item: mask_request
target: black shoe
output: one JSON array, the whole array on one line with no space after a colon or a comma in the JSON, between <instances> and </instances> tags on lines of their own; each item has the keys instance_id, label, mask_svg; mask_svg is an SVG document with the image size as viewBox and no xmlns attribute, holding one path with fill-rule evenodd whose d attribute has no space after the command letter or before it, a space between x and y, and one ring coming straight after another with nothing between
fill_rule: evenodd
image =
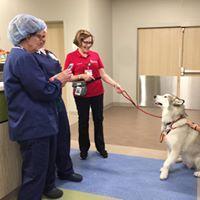
<instances>
[{"instance_id":1,"label":"black shoe","mask_svg":"<svg viewBox=\"0 0 200 200\"><path fill-rule=\"evenodd\" d=\"M104 158L108 158L108 152L105 150L99 152L102 157Z\"/></svg>"},{"instance_id":2,"label":"black shoe","mask_svg":"<svg viewBox=\"0 0 200 200\"><path fill-rule=\"evenodd\" d=\"M72 173L66 176L59 176L58 178L62 180L66 180L74 182L81 182L83 178L82 175L76 173Z\"/></svg>"},{"instance_id":3,"label":"black shoe","mask_svg":"<svg viewBox=\"0 0 200 200\"><path fill-rule=\"evenodd\" d=\"M54 189L53 187L53 189L49 191L44 193L44 195L48 198L53 199L57 199L63 196L63 191L55 187Z\"/></svg>"},{"instance_id":4,"label":"black shoe","mask_svg":"<svg viewBox=\"0 0 200 200\"><path fill-rule=\"evenodd\" d=\"M88 152L80 152L80 156L82 160L85 160L88 156Z\"/></svg>"}]
</instances>

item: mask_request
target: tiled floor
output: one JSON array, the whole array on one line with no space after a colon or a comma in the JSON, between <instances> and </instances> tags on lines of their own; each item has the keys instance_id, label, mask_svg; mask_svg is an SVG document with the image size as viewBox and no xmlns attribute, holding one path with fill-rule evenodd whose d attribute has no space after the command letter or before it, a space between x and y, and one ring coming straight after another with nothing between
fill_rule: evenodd
<instances>
[{"instance_id":1,"label":"tiled floor","mask_svg":"<svg viewBox=\"0 0 200 200\"><path fill-rule=\"evenodd\" d=\"M106 144L111 144L125 146L144 148L161 150L165 150L166 148L165 144L159 142L160 130L161 120L157 118L152 117L141 112L137 110L132 107L111 107L104 112L104 132L105 140ZM187 112L189 116L188 117L192 120L200 123L200 111L188 110ZM78 136L78 131L77 124L73 124L71 127L71 135L73 140L77 140ZM161 110L158 108L144 108L144 110L152 113L157 115L161 115ZM91 119L90 124L90 133L91 141L94 141L93 132L93 124Z\"/></svg>"}]
</instances>

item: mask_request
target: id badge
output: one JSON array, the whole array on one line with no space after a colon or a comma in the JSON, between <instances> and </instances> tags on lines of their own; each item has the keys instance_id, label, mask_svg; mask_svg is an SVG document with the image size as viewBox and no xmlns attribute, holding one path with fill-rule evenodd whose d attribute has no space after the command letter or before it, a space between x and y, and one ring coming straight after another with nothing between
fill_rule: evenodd
<instances>
[{"instance_id":1,"label":"id badge","mask_svg":"<svg viewBox=\"0 0 200 200\"><path fill-rule=\"evenodd\" d=\"M85 72L87 75L91 75L92 77L93 73L91 69L87 69L89 70L85 70Z\"/></svg>"},{"instance_id":2,"label":"id badge","mask_svg":"<svg viewBox=\"0 0 200 200\"><path fill-rule=\"evenodd\" d=\"M82 88L80 87L76 87L75 91L75 95L80 96L82 91Z\"/></svg>"}]
</instances>

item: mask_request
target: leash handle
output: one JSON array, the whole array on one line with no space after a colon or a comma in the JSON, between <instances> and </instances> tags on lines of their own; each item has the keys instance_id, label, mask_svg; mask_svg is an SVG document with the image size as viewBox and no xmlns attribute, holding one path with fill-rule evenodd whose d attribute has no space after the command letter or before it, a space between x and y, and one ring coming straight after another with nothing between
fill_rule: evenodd
<instances>
[{"instance_id":1,"label":"leash handle","mask_svg":"<svg viewBox=\"0 0 200 200\"><path fill-rule=\"evenodd\" d=\"M144 113L153 117L160 118L161 118L161 116L155 115L144 110L138 105L135 103L128 93L124 90L123 90L121 94L129 101L139 110Z\"/></svg>"}]
</instances>

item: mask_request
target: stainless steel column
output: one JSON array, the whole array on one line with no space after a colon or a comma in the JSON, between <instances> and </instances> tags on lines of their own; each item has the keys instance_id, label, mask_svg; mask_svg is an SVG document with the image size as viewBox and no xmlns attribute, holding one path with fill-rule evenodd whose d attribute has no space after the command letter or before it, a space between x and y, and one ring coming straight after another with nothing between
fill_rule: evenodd
<instances>
[{"instance_id":1,"label":"stainless steel column","mask_svg":"<svg viewBox=\"0 0 200 200\"><path fill-rule=\"evenodd\" d=\"M190 76L182 76L180 79L180 97L185 100L185 107L188 109L200 109L200 77Z\"/></svg>"},{"instance_id":2,"label":"stainless steel column","mask_svg":"<svg viewBox=\"0 0 200 200\"><path fill-rule=\"evenodd\" d=\"M154 95L161 94L170 93L176 95L177 91L177 77L175 76L146 76L142 75L140 76L139 76L138 95L138 104L141 106L145 106L154 107Z\"/></svg>"}]
</instances>

